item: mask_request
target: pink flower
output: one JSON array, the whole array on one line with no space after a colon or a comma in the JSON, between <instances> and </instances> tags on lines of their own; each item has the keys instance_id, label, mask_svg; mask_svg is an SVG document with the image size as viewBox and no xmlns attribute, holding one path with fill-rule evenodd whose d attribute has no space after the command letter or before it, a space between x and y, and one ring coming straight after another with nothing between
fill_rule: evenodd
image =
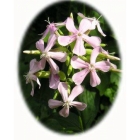
<instances>
[{"instance_id":1,"label":"pink flower","mask_svg":"<svg viewBox=\"0 0 140 140\"><path fill-rule=\"evenodd\" d=\"M105 37L106 36L103 32L100 26L99 20L98 20L101 16L97 19L94 17L93 18L85 17L82 13L78 13L78 14L81 18L88 19L91 23L91 25L90 30L94 30L96 27L97 26L98 31Z\"/></svg>"},{"instance_id":2,"label":"pink flower","mask_svg":"<svg viewBox=\"0 0 140 140\"><path fill-rule=\"evenodd\" d=\"M74 69L82 69L81 71L76 73L73 75L72 79L75 83L76 85L80 85L83 81L87 74L90 72L90 84L93 88L94 87L100 84L101 81L96 72L96 70L100 70L104 72L105 72L109 71L110 67L110 63L108 61L104 61L96 62L96 59L100 51L100 47L96 47L92 52L90 60L90 64L82 60L76 56L73 56L71 60L71 64Z\"/></svg>"},{"instance_id":3,"label":"pink flower","mask_svg":"<svg viewBox=\"0 0 140 140\"><path fill-rule=\"evenodd\" d=\"M99 37L95 37L95 36L90 37L85 34L86 31L90 29L91 25L91 22L89 20L85 19L81 20L78 31L74 25L74 22L72 18L68 17L70 18L67 18L66 23L66 27L68 31L72 33L72 35L68 36L59 36L58 39L58 43L63 46L66 46L76 40L76 43L73 50L73 53L78 55L82 55L86 54L86 51L84 47L84 41L91 45L97 47L95 46L99 46L101 41Z\"/></svg>"},{"instance_id":4,"label":"pink flower","mask_svg":"<svg viewBox=\"0 0 140 140\"><path fill-rule=\"evenodd\" d=\"M50 72L49 83L49 87L53 89L57 89L60 82L60 79L58 74L53 74L52 70L50 68Z\"/></svg>"},{"instance_id":5,"label":"pink flower","mask_svg":"<svg viewBox=\"0 0 140 140\"><path fill-rule=\"evenodd\" d=\"M117 66L115 64L111 63L109 59L106 60L110 63L110 67L114 69L117 69Z\"/></svg>"},{"instance_id":6,"label":"pink flower","mask_svg":"<svg viewBox=\"0 0 140 140\"><path fill-rule=\"evenodd\" d=\"M81 102L75 101L73 101L76 97L84 91L83 87L81 85L77 86L75 86L72 90L71 94L70 94L68 98L68 87L66 83L62 82L60 82L58 86L58 89L62 97L63 101L53 100L55 99L50 99L48 102L48 106L52 109L56 108L60 106L64 106L63 107L59 112L60 115L64 117L68 117L69 113L69 108L73 106L77 108L77 109L81 111L85 109L87 106L86 104Z\"/></svg>"},{"instance_id":7,"label":"pink flower","mask_svg":"<svg viewBox=\"0 0 140 140\"><path fill-rule=\"evenodd\" d=\"M44 30L43 35L41 39L44 39L47 35L49 32L50 34L49 41L50 39L53 35L55 35L56 30L57 32L57 27L62 26L64 26L66 21L59 23L50 23L49 19L48 17L48 21L47 21L49 25L47 25L47 27L45 31Z\"/></svg>"},{"instance_id":8,"label":"pink flower","mask_svg":"<svg viewBox=\"0 0 140 140\"><path fill-rule=\"evenodd\" d=\"M39 79L37 78L38 77L33 74L35 73L40 70L41 70L40 64L41 63L35 60L37 59L34 59L30 61L30 68L28 73L26 74L28 75L24 75L26 79L26 84L31 83L32 87L31 94L33 97L34 93L34 85L33 81L36 81L39 86L40 89L41 85Z\"/></svg>"},{"instance_id":9,"label":"pink flower","mask_svg":"<svg viewBox=\"0 0 140 140\"><path fill-rule=\"evenodd\" d=\"M50 40L50 42L49 40L47 46L44 50L44 42L41 38L40 40L36 42L36 48L42 52L41 59L42 57L41 62L42 69L46 68L45 67L46 61L48 62L50 66L53 73L53 74L57 74L59 72L59 68L55 62L52 60L55 59L61 62L65 62L66 60L67 54L62 52L51 52L50 49L54 46L56 37L54 34Z\"/></svg>"}]
</instances>

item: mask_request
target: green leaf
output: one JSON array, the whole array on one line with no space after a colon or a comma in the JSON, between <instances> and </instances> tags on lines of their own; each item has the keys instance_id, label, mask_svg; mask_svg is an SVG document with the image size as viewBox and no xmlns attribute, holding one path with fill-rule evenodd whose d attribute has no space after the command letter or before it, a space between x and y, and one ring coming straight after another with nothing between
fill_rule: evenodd
<instances>
[{"instance_id":1,"label":"green leaf","mask_svg":"<svg viewBox=\"0 0 140 140\"><path fill-rule=\"evenodd\" d=\"M69 65L67 73L68 77L70 75L73 69L71 65Z\"/></svg>"},{"instance_id":2,"label":"green leaf","mask_svg":"<svg viewBox=\"0 0 140 140\"><path fill-rule=\"evenodd\" d=\"M98 72L99 78L100 76L101 81L100 86L99 84L96 88L100 91L100 96L104 95L105 91L108 87L110 83L110 79L107 77L110 77L110 73L109 72L107 73Z\"/></svg>"},{"instance_id":3,"label":"green leaf","mask_svg":"<svg viewBox=\"0 0 140 140\"><path fill-rule=\"evenodd\" d=\"M120 73L111 72L111 73L110 79L111 83L115 83L118 87L119 84L120 78Z\"/></svg>"},{"instance_id":4,"label":"green leaf","mask_svg":"<svg viewBox=\"0 0 140 140\"><path fill-rule=\"evenodd\" d=\"M64 72L63 71L59 71L58 76L59 74L60 80L65 81L66 80L66 76Z\"/></svg>"},{"instance_id":5,"label":"green leaf","mask_svg":"<svg viewBox=\"0 0 140 140\"><path fill-rule=\"evenodd\" d=\"M54 119L58 121L59 122L59 126L60 125L67 130L75 131L79 132L83 131L82 130L79 120L78 116L70 111L70 112L69 116L65 118L61 116L57 113L54 113L52 117L50 118L53 119ZM54 127L55 129L55 126Z\"/></svg>"},{"instance_id":6,"label":"green leaf","mask_svg":"<svg viewBox=\"0 0 140 140\"><path fill-rule=\"evenodd\" d=\"M82 119L84 128L86 129L90 127L92 124L98 112L99 106L99 101L100 99L98 90L96 90L96 89L92 87L88 84L89 85L85 86L84 92L78 97L79 101L87 104L87 106L85 110L80 112Z\"/></svg>"},{"instance_id":7,"label":"green leaf","mask_svg":"<svg viewBox=\"0 0 140 140\"><path fill-rule=\"evenodd\" d=\"M78 23L79 25L82 19L80 16L77 16Z\"/></svg>"}]
</instances>

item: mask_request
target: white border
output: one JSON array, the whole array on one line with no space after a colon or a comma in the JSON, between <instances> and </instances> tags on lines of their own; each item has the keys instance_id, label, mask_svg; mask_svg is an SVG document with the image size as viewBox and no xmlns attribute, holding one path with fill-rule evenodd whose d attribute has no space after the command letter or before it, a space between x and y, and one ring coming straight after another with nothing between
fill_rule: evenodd
<instances>
[{"instance_id":1,"label":"white border","mask_svg":"<svg viewBox=\"0 0 140 140\"><path fill-rule=\"evenodd\" d=\"M71 136L60 135L52 132L43 127L40 123L38 123L32 115L27 108L27 107L21 96L20 91L21 93L18 83L18 79L17 74L15 74L17 79L16 84L16 91L14 97L14 101L15 115L14 119L15 135L15 140L32 140L47 139L51 138L56 139L70 139L77 140L77 138L87 139L87 138L99 140L105 139L103 140L124 140L125 138L125 93L123 88L124 84L123 80L122 78L121 86L119 92L119 94L111 110L106 116L102 122L92 130L88 131L84 134L77 135ZM86 0L86 4L87 3L93 6L98 10L105 15L110 24L114 30L116 34L119 41L120 49L121 53L125 51L124 45L125 47L125 1L123 0L90 0ZM18 58L18 53L20 45L26 29L31 22L34 17L44 8L49 4L54 2L54 0L52 0L49 2L45 0L40 0L42 1L36 0L32 1L26 0L15 0L15 7L14 11L15 17L15 42L15 48L17 48L17 60Z\"/></svg>"}]
</instances>

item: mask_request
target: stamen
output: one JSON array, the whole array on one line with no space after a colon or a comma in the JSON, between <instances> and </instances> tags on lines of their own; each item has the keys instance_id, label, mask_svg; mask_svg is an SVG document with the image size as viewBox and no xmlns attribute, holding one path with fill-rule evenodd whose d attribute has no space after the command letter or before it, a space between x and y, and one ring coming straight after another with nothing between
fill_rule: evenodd
<instances>
[{"instance_id":1,"label":"stamen","mask_svg":"<svg viewBox=\"0 0 140 140\"><path fill-rule=\"evenodd\" d=\"M50 24L49 17L48 16L48 20L49 21L45 20L48 24Z\"/></svg>"},{"instance_id":2,"label":"stamen","mask_svg":"<svg viewBox=\"0 0 140 140\"><path fill-rule=\"evenodd\" d=\"M98 19L102 17L102 16L101 14L100 17L96 20L100 20Z\"/></svg>"}]
</instances>

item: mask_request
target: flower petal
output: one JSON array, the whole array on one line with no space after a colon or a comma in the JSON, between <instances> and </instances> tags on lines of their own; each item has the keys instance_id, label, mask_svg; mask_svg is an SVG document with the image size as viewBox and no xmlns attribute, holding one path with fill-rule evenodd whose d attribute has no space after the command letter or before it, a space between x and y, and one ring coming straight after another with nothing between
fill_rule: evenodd
<instances>
[{"instance_id":1,"label":"flower petal","mask_svg":"<svg viewBox=\"0 0 140 140\"><path fill-rule=\"evenodd\" d=\"M31 92L31 96L35 95L34 94L34 84L32 80L31 82L32 89Z\"/></svg>"},{"instance_id":2,"label":"flower petal","mask_svg":"<svg viewBox=\"0 0 140 140\"><path fill-rule=\"evenodd\" d=\"M100 51L100 47L96 47L92 52L91 54L90 61L91 64L95 64L97 56L98 56Z\"/></svg>"},{"instance_id":3,"label":"flower petal","mask_svg":"<svg viewBox=\"0 0 140 140\"><path fill-rule=\"evenodd\" d=\"M73 106L75 106L78 110L82 111L88 106L86 104L81 102L74 101L70 104Z\"/></svg>"},{"instance_id":4,"label":"flower petal","mask_svg":"<svg viewBox=\"0 0 140 140\"><path fill-rule=\"evenodd\" d=\"M69 107L65 106L59 111L59 114L64 117L68 117L69 115Z\"/></svg>"},{"instance_id":5,"label":"flower petal","mask_svg":"<svg viewBox=\"0 0 140 140\"><path fill-rule=\"evenodd\" d=\"M39 86L40 89L41 85L41 84L37 76L33 75L30 76L31 80L32 80L36 81Z\"/></svg>"},{"instance_id":6,"label":"flower petal","mask_svg":"<svg viewBox=\"0 0 140 140\"><path fill-rule=\"evenodd\" d=\"M44 39L47 35L50 30L48 27L47 28L43 33L43 35L41 39Z\"/></svg>"},{"instance_id":7,"label":"flower petal","mask_svg":"<svg viewBox=\"0 0 140 140\"><path fill-rule=\"evenodd\" d=\"M57 74L59 72L59 68L55 62L50 58L48 59L47 60L52 70L53 75L54 74Z\"/></svg>"},{"instance_id":8,"label":"flower petal","mask_svg":"<svg viewBox=\"0 0 140 140\"><path fill-rule=\"evenodd\" d=\"M82 13L76 13L82 18L84 18L89 20L90 22L94 20L94 18L85 17Z\"/></svg>"},{"instance_id":9,"label":"flower petal","mask_svg":"<svg viewBox=\"0 0 140 140\"><path fill-rule=\"evenodd\" d=\"M44 42L41 38L40 40L36 42L36 48L42 52L44 51Z\"/></svg>"},{"instance_id":10,"label":"flower petal","mask_svg":"<svg viewBox=\"0 0 140 140\"><path fill-rule=\"evenodd\" d=\"M101 62L96 62L94 65L95 68L100 70L104 72L106 72L110 70L110 63L107 61L99 61Z\"/></svg>"},{"instance_id":11,"label":"flower petal","mask_svg":"<svg viewBox=\"0 0 140 140\"><path fill-rule=\"evenodd\" d=\"M82 13L77 13L79 17L80 16L81 18L85 18L85 17Z\"/></svg>"},{"instance_id":12,"label":"flower petal","mask_svg":"<svg viewBox=\"0 0 140 140\"><path fill-rule=\"evenodd\" d=\"M50 38L49 36L47 47L46 46L45 51L47 51L48 52L54 45L56 43L57 37L55 33L50 34Z\"/></svg>"},{"instance_id":13,"label":"flower petal","mask_svg":"<svg viewBox=\"0 0 140 140\"><path fill-rule=\"evenodd\" d=\"M66 102L68 98L68 90L67 92L68 88L68 87L66 83L64 82L60 82L58 86L58 89L61 95L64 102Z\"/></svg>"},{"instance_id":14,"label":"flower petal","mask_svg":"<svg viewBox=\"0 0 140 140\"><path fill-rule=\"evenodd\" d=\"M101 23L97 22L97 28L98 30L102 35L103 36L105 37L106 36L103 32L100 26L100 24Z\"/></svg>"},{"instance_id":15,"label":"flower petal","mask_svg":"<svg viewBox=\"0 0 140 140\"><path fill-rule=\"evenodd\" d=\"M67 53L59 52L48 52L49 56L52 58L57 60L61 62L65 62L67 57Z\"/></svg>"},{"instance_id":16,"label":"flower petal","mask_svg":"<svg viewBox=\"0 0 140 140\"><path fill-rule=\"evenodd\" d=\"M36 59L32 59L30 62L30 71L29 69L30 73L34 73L40 70L40 64Z\"/></svg>"},{"instance_id":17,"label":"flower petal","mask_svg":"<svg viewBox=\"0 0 140 140\"><path fill-rule=\"evenodd\" d=\"M72 78L72 79L76 85L80 85L83 81L86 76L89 72L89 70L90 69L86 68L82 70L81 71L74 74Z\"/></svg>"},{"instance_id":18,"label":"flower petal","mask_svg":"<svg viewBox=\"0 0 140 140\"><path fill-rule=\"evenodd\" d=\"M84 33L88 30L89 30L91 26L91 22L87 19L82 19L79 26L79 31L80 33Z\"/></svg>"},{"instance_id":19,"label":"flower petal","mask_svg":"<svg viewBox=\"0 0 140 140\"><path fill-rule=\"evenodd\" d=\"M89 44L94 48L98 46L100 46L101 40L99 37L94 36L90 37L84 34L82 36L84 41L88 43Z\"/></svg>"},{"instance_id":20,"label":"flower petal","mask_svg":"<svg viewBox=\"0 0 140 140\"><path fill-rule=\"evenodd\" d=\"M68 17L66 21L66 27L69 32L76 33L77 31L77 29L75 27L74 22L72 18Z\"/></svg>"},{"instance_id":21,"label":"flower petal","mask_svg":"<svg viewBox=\"0 0 140 140\"><path fill-rule=\"evenodd\" d=\"M84 88L80 85L75 86L72 90L71 93L68 98L69 101L73 101L76 97L84 91Z\"/></svg>"},{"instance_id":22,"label":"flower petal","mask_svg":"<svg viewBox=\"0 0 140 140\"><path fill-rule=\"evenodd\" d=\"M71 35L69 36L59 36L58 39L58 43L63 46L66 46L75 40L76 40L76 35Z\"/></svg>"},{"instance_id":23,"label":"flower petal","mask_svg":"<svg viewBox=\"0 0 140 140\"><path fill-rule=\"evenodd\" d=\"M88 63L87 63L81 59L79 58L77 57L79 56L73 56L71 59L71 64L74 69L77 69L84 68L88 67Z\"/></svg>"},{"instance_id":24,"label":"flower petal","mask_svg":"<svg viewBox=\"0 0 140 140\"><path fill-rule=\"evenodd\" d=\"M109 59L106 60L110 63L110 67L114 69L117 69L117 66L115 64L111 63Z\"/></svg>"},{"instance_id":25,"label":"flower petal","mask_svg":"<svg viewBox=\"0 0 140 140\"><path fill-rule=\"evenodd\" d=\"M57 39L55 34L54 34L49 38L47 46L45 49L45 52L48 52L54 45L56 41L56 39Z\"/></svg>"},{"instance_id":26,"label":"flower petal","mask_svg":"<svg viewBox=\"0 0 140 140\"><path fill-rule=\"evenodd\" d=\"M52 109L56 108L63 105L63 102L61 101L56 100L52 99L49 99L48 104L48 106Z\"/></svg>"},{"instance_id":27,"label":"flower petal","mask_svg":"<svg viewBox=\"0 0 140 140\"><path fill-rule=\"evenodd\" d=\"M109 54L108 51L104 50L101 46L100 48L100 52L104 54Z\"/></svg>"},{"instance_id":28,"label":"flower petal","mask_svg":"<svg viewBox=\"0 0 140 140\"><path fill-rule=\"evenodd\" d=\"M92 18L91 26L90 30L94 30L96 28L97 22L96 18Z\"/></svg>"},{"instance_id":29,"label":"flower petal","mask_svg":"<svg viewBox=\"0 0 140 140\"><path fill-rule=\"evenodd\" d=\"M60 84L60 79L58 75L59 74L53 74L51 73L49 80L49 87L53 89L57 89L58 87L59 82Z\"/></svg>"},{"instance_id":30,"label":"flower petal","mask_svg":"<svg viewBox=\"0 0 140 140\"><path fill-rule=\"evenodd\" d=\"M86 54L86 49L85 51L84 43L82 37L79 37L78 35L76 42L75 47L74 45L73 53L79 55L77 56L81 56L85 54Z\"/></svg>"},{"instance_id":31,"label":"flower petal","mask_svg":"<svg viewBox=\"0 0 140 140\"><path fill-rule=\"evenodd\" d=\"M91 71L90 74L90 84L93 88L94 87L100 84L101 80L100 82L100 79L97 74L96 71Z\"/></svg>"},{"instance_id":32,"label":"flower petal","mask_svg":"<svg viewBox=\"0 0 140 140\"><path fill-rule=\"evenodd\" d=\"M46 59L44 58L42 58L39 62L39 66L42 71L45 67L46 63Z\"/></svg>"}]
</instances>

